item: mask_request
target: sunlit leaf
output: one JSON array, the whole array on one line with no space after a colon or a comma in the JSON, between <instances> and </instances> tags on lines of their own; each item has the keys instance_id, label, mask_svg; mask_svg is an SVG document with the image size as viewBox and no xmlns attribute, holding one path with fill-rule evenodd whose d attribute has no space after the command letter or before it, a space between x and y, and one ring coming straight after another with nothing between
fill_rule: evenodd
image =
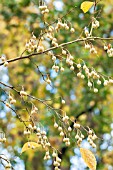
<instances>
[{"instance_id":1,"label":"sunlit leaf","mask_svg":"<svg viewBox=\"0 0 113 170\"><path fill-rule=\"evenodd\" d=\"M94 5L94 2L86 1L84 1L81 5L81 9L82 9L84 13L88 12L90 8Z\"/></svg>"},{"instance_id":2,"label":"sunlit leaf","mask_svg":"<svg viewBox=\"0 0 113 170\"><path fill-rule=\"evenodd\" d=\"M38 147L40 147L40 145L35 142L27 142L23 145L22 149L21 153L22 153L30 149L34 149Z\"/></svg>"},{"instance_id":3,"label":"sunlit leaf","mask_svg":"<svg viewBox=\"0 0 113 170\"><path fill-rule=\"evenodd\" d=\"M82 157L87 165L90 169L91 170L96 170L96 163L97 165L96 159L94 155L90 150L82 148L80 148L80 150Z\"/></svg>"}]
</instances>

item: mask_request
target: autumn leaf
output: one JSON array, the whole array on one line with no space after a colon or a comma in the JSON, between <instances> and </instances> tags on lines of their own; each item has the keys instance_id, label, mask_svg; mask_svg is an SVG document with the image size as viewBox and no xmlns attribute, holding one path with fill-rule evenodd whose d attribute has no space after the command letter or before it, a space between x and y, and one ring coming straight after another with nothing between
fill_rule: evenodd
<instances>
[{"instance_id":1,"label":"autumn leaf","mask_svg":"<svg viewBox=\"0 0 113 170\"><path fill-rule=\"evenodd\" d=\"M30 149L34 149L38 147L40 147L40 145L35 142L27 142L23 145L22 149L21 153L22 153Z\"/></svg>"},{"instance_id":2,"label":"autumn leaf","mask_svg":"<svg viewBox=\"0 0 113 170\"><path fill-rule=\"evenodd\" d=\"M81 9L82 9L84 13L88 12L90 8L94 5L94 2L86 1L84 1L81 5Z\"/></svg>"},{"instance_id":3,"label":"autumn leaf","mask_svg":"<svg viewBox=\"0 0 113 170\"><path fill-rule=\"evenodd\" d=\"M80 150L82 157L87 165L90 169L91 170L96 170L96 163L97 165L96 159L94 155L90 150L82 148L80 148Z\"/></svg>"}]
</instances>

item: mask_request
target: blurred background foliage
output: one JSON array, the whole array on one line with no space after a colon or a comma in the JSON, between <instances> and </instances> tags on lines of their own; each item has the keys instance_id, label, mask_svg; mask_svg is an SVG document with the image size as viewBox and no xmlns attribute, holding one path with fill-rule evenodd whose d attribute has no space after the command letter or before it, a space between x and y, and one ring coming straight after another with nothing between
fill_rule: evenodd
<instances>
[{"instance_id":1,"label":"blurred background foliage","mask_svg":"<svg viewBox=\"0 0 113 170\"><path fill-rule=\"evenodd\" d=\"M97 170L113 170L113 86L105 87L101 86L98 93L94 94L87 86L87 79L81 80L74 75L65 63L63 63L65 70L63 73L56 73L51 69L53 64L49 56L46 55L34 56L31 63L31 61L27 59L14 62L9 64L8 70L0 66L0 79L20 89L20 85L24 85L25 89L31 94L39 98L46 99L51 98L52 100L50 104L55 107L64 109L72 119L77 117L80 123L85 126L89 126L94 129L96 133L100 138L97 142L97 151L96 153L98 164ZM24 51L26 42L31 36L32 31L38 37L41 31L44 27L42 19L38 7L38 0L0 0L0 55L5 54L8 59L19 56ZM23 135L24 128L22 123L19 122L14 113L7 109L0 103L0 129L6 133L7 141L3 146L0 143L0 149L2 153L6 153L10 158L15 169L19 168L23 170L37 170L52 169L52 160L44 163L43 158L44 154L42 150L33 151L27 152L20 156L20 152L23 145L28 140ZM88 26L91 20L92 14L92 10L85 14L80 9L80 5L84 0L46 0L50 12L46 19L50 24L56 19L64 15L75 6L78 6L69 14L64 18L71 23L75 29L75 33L71 34L67 31L62 31L57 34L58 42L61 43L73 40L79 37L85 26ZM73 135L71 147L67 148L62 144L60 136L53 127L54 121L54 113L49 113L47 109L41 104L35 101L35 105L39 108L39 113L35 117L37 123L40 121L47 131L51 143L62 152L62 170L70 170L68 169L80 170L87 169L86 167L80 158L80 154ZM108 76L113 76L113 59L108 57L106 53L103 49L103 44L99 42L94 42L96 48L98 52L98 57L89 53L84 47L84 43L78 43L70 45L67 48L74 57L75 62L78 62L79 58L83 59L89 67L93 67L98 71ZM105 1L103 0L98 3L97 10L98 19L100 23L99 29L94 32L94 35L102 37L108 37L113 36L113 1L109 0ZM32 62L37 64L42 72L49 73L52 80L53 88L46 84L43 80L37 69ZM21 115L26 118L25 110L22 110L25 106L18 100L16 107ZM61 96L66 100L66 105L59 104L59 99L53 99L57 96ZM0 97L4 99L6 98L5 93L0 90ZM49 47L49 42L45 42L45 47ZM89 147L85 141L82 146ZM59 53L60 51L56 49L55 54ZM13 94L17 98L17 94ZM1 170L4 167L0 167Z\"/></svg>"}]
</instances>

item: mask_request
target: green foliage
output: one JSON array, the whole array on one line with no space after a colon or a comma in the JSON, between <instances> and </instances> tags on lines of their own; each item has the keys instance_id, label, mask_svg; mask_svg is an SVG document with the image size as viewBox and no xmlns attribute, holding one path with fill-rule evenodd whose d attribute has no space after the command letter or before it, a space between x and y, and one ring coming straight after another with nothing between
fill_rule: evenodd
<instances>
[{"instance_id":1,"label":"green foliage","mask_svg":"<svg viewBox=\"0 0 113 170\"><path fill-rule=\"evenodd\" d=\"M78 71L76 67L75 74L71 71L65 62L62 64L66 71L55 76L52 70L53 63L48 55L43 54L32 57L32 62L28 59L17 61L9 65L7 74L9 78L8 83L21 90L22 85L28 93L41 99L51 99L50 103L51 107L62 109L70 116L72 120L77 117L79 122L81 122L83 126L88 126L95 130L96 134L100 138L97 144L99 161L97 169L102 170L100 169L106 170L107 164L112 165L112 159L109 163L105 157L106 153L109 152L109 146L113 147L112 140L106 141L106 139L101 140L107 132L110 136L110 139L112 139L111 132L111 124L113 121L113 107L112 103L113 93L113 86L105 87L102 85L98 86L99 93L95 94L87 85L87 77L83 80L79 79L76 75ZM5 54L8 60L9 59L17 57L24 51L26 40L28 41L33 31L38 38L41 29L44 30L43 18L38 9L38 1L22 0L18 1L14 0L0 0L0 21L1 25L0 38L0 55ZM0 105L0 111L5 113L4 117L0 117L1 130L5 132L8 137L6 144L1 148L6 148L11 154L11 159L13 164L16 164L13 154L21 158L24 162L26 170L44 170L48 166L52 169L52 165L47 165L43 160L44 155L41 150L34 152L26 153L20 156L18 150L20 150L25 142L27 142L27 138L23 136L24 127L23 126L12 111L7 110L1 102ZM93 17L92 11L88 11L85 15L80 8L80 6L83 1L74 1L62 0L63 6L59 11L59 7L53 5L53 1L48 2L48 7L50 12L46 19L50 24L59 17L66 16L63 18L66 20L75 28L75 32L73 35L68 31L61 30L58 34L55 35L59 42L59 44L71 41L78 38L83 31L84 27L88 26L91 21L92 15ZM103 49L103 44L99 41L94 41L94 45L98 52L98 56L90 54L89 51L84 48L84 43L80 42L66 46L67 50L74 56L74 62L78 63L80 58L85 61L88 67L95 68L97 72L100 72L106 76L113 77L112 58L108 58L107 54ZM58 132L53 128L54 120L54 112L49 110L42 104L35 100L34 104L38 107L39 111L34 117L34 120L40 121L40 123L47 129L47 134L50 138L50 141L58 150L63 151L62 157L63 161L62 165L62 169L70 169L71 166L70 159L74 154L73 150L77 147L74 137L74 133L72 136L73 139L70 148L65 147L62 143ZM93 36L106 37L111 37L113 30L112 26L113 16L113 12L112 14L113 6L112 1L108 1L104 2L100 2L97 6L96 13L94 14L100 22L100 27L95 31ZM37 64L43 70L43 74L48 73L52 81L53 88L50 87L43 81L38 69L33 63ZM16 108L23 119L27 119L27 115L25 110L22 110L25 105L23 102L17 100ZM61 104L59 98L54 98L61 95L66 102L66 105ZM55 55L61 53L61 49L55 49ZM0 96L7 96L0 88ZM108 143L105 149L101 147L104 142ZM18 99L18 94L14 91L14 98ZM31 109L31 102L27 105L29 110ZM0 72L0 77L4 76L4 72ZM45 47L47 47L49 43L44 43ZM65 16L69 12L73 8L72 12Z\"/></svg>"}]
</instances>

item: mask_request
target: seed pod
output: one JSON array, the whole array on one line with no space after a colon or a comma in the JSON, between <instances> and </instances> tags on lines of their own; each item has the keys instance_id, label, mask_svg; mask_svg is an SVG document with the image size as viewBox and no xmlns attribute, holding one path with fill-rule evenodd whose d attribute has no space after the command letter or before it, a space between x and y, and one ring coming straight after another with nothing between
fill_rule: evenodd
<instances>
[{"instance_id":1,"label":"seed pod","mask_svg":"<svg viewBox=\"0 0 113 170\"><path fill-rule=\"evenodd\" d=\"M58 128L58 125L55 121L54 126L56 128Z\"/></svg>"}]
</instances>

